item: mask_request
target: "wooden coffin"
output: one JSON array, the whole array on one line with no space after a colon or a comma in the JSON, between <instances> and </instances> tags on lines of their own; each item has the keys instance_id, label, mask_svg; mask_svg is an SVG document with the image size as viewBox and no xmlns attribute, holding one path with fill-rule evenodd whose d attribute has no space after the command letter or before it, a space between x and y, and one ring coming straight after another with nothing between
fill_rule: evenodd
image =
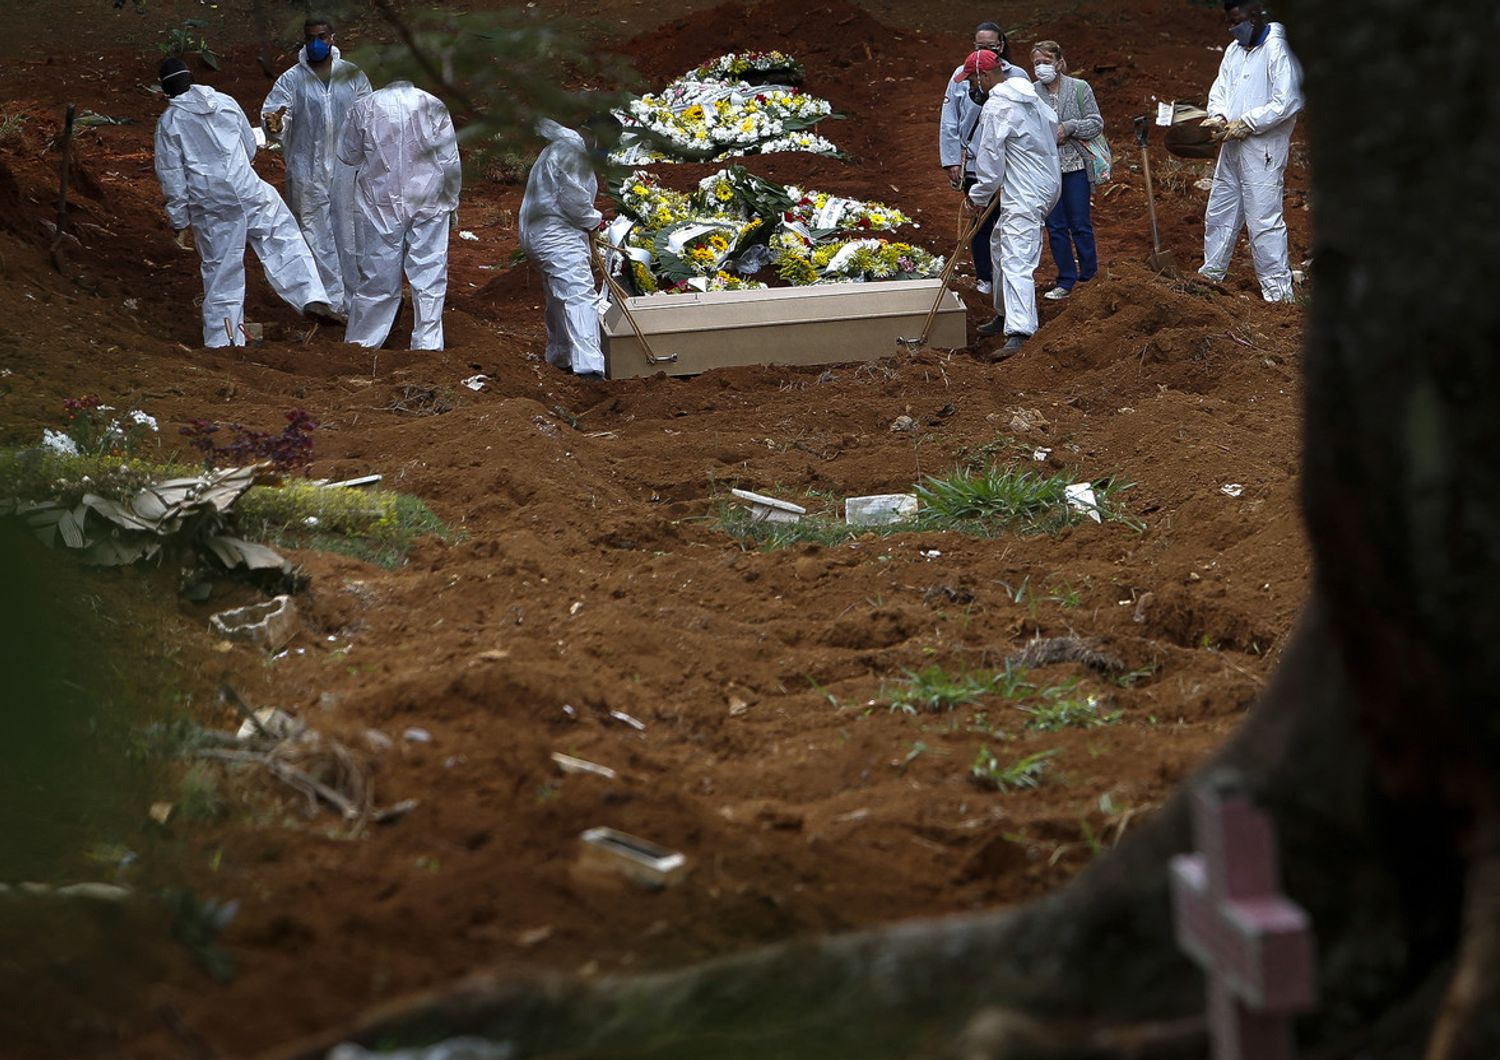
<instances>
[{"instance_id":1,"label":"wooden coffin","mask_svg":"<svg viewBox=\"0 0 1500 1060\"><path fill-rule=\"evenodd\" d=\"M628 298L627 303L656 357L677 356L673 361L649 364L620 304L611 303L604 316L606 375L612 379L648 376L662 371L670 375L692 375L720 367L764 364L813 365L872 360L896 355L900 338L918 338L941 283L938 278L751 290L652 295ZM928 339L928 346L955 348L967 345L965 308L956 293L945 290Z\"/></svg>"}]
</instances>

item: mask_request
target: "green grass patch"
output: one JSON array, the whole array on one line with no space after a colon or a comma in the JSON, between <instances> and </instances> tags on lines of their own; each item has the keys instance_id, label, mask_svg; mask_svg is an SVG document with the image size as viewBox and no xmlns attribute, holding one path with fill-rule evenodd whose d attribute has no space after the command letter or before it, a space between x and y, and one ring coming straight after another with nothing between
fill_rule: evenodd
<instances>
[{"instance_id":1,"label":"green grass patch","mask_svg":"<svg viewBox=\"0 0 1500 1060\"><path fill-rule=\"evenodd\" d=\"M220 819L226 811L226 803L221 787L218 774L208 763L197 763L190 767L180 780L178 796L178 810L184 820L196 823L211 823Z\"/></svg>"},{"instance_id":2,"label":"green grass patch","mask_svg":"<svg viewBox=\"0 0 1500 1060\"><path fill-rule=\"evenodd\" d=\"M1050 760L1060 753L1060 749L1047 749L1002 764L988 746L981 746L971 767L971 776L983 785L992 786L1002 791L1032 789L1039 787L1051 765Z\"/></svg>"},{"instance_id":3,"label":"green grass patch","mask_svg":"<svg viewBox=\"0 0 1500 1060\"><path fill-rule=\"evenodd\" d=\"M796 523L755 521L744 506L724 502L717 515L718 527L735 538L757 542L763 549L773 550L801 543L814 543L831 547L856 538L915 532L954 532L988 539L1013 534L1054 533L1089 519L1090 515L1068 504L1065 492L1071 480L1065 475L1045 475L1018 467L1002 468L992 466L986 469L960 468L943 477L927 476L914 488L920 504L917 515L908 521L875 526L851 526L840 519L836 501L830 511L811 512ZM1108 479L1092 484L1100 514L1105 521L1122 523L1140 531L1145 525L1126 514L1118 498L1131 487Z\"/></svg>"},{"instance_id":4,"label":"green grass patch","mask_svg":"<svg viewBox=\"0 0 1500 1060\"><path fill-rule=\"evenodd\" d=\"M909 714L946 712L996 696L1008 701L1025 699L1038 693L1039 689L1026 680L1026 671L1010 667L1000 671L962 671L952 674L939 665L931 665L919 671L904 670L902 679L881 689L881 696L893 711L902 711Z\"/></svg>"},{"instance_id":5,"label":"green grass patch","mask_svg":"<svg viewBox=\"0 0 1500 1060\"><path fill-rule=\"evenodd\" d=\"M389 567L400 564L418 538L429 535L451 540L451 531L418 497L379 489L325 489L303 479L289 479L281 485L254 485L239 499L234 509L242 536L286 547L338 552ZM200 464L158 463L116 456L69 456L38 450L0 450L0 499L13 498L22 501L61 500L71 506L89 492L116 501L126 501L149 484L170 479L195 477L203 472Z\"/></svg>"},{"instance_id":6,"label":"green grass patch","mask_svg":"<svg viewBox=\"0 0 1500 1060\"><path fill-rule=\"evenodd\" d=\"M1032 705L1023 705L1017 708L1029 716L1024 727L1037 731L1050 732L1066 728L1087 729L1112 725L1119 721L1122 715L1121 711L1104 711L1097 695L1070 696L1066 694L1076 688L1076 681L1066 685L1044 690L1042 702Z\"/></svg>"},{"instance_id":7,"label":"green grass patch","mask_svg":"<svg viewBox=\"0 0 1500 1060\"><path fill-rule=\"evenodd\" d=\"M278 487L252 487L237 506L243 534L286 547L338 552L391 568L400 563L420 536L432 536L451 540L451 531L418 497L382 490L321 488L305 481L293 481Z\"/></svg>"}]
</instances>

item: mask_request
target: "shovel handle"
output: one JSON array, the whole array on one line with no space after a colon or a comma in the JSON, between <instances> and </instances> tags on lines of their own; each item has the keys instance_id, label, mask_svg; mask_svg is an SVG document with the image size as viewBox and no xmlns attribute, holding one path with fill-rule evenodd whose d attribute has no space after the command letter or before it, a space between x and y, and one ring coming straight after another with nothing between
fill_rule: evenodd
<instances>
[{"instance_id":1,"label":"shovel handle","mask_svg":"<svg viewBox=\"0 0 1500 1060\"><path fill-rule=\"evenodd\" d=\"M1154 202L1154 192L1150 168L1148 148L1142 143L1143 172L1146 188L1149 215L1154 252L1160 254L1161 245L1156 208Z\"/></svg>"}]
</instances>

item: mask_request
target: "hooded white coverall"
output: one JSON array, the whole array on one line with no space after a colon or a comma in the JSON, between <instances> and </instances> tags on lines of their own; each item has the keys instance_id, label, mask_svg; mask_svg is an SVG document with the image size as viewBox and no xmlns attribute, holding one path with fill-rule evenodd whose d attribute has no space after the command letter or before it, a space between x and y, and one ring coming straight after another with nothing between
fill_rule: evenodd
<instances>
[{"instance_id":1,"label":"hooded white coverall","mask_svg":"<svg viewBox=\"0 0 1500 1060\"><path fill-rule=\"evenodd\" d=\"M1285 28L1279 23L1270 23L1263 44L1247 49L1235 42L1227 47L1209 97L1207 110L1232 122L1239 119L1251 132L1244 140L1226 141L1221 149L1205 214L1204 264L1200 272L1214 281L1224 280L1241 227L1247 225L1255 270L1266 301L1289 301L1294 297L1283 208L1283 179L1296 117L1302 106L1299 65L1287 46Z\"/></svg>"},{"instance_id":2,"label":"hooded white coverall","mask_svg":"<svg viewBox=\"0 0 1500 1060\"><path fill-rule=\"evenodd\" d=\"M414 324L410 349L443 349L443 309L446 293L449 231L459 203L461 168L455 131L447 109L435 96L414 87L409 81L396 81L359 101L351 111L337 147L339 161L358 169L355 188L359 280L350 300L346 342L377 348L385 342L400 306L402 268L412 289Z\"/></svg>"},{"instance_id":3,"label":"hooded white coverall","mask_svg":"<svg viewBox=\"0 0 1500 1060\"><path fill-rule=\"evenodd\" d=\"M285 197L314 256L332 307L347 312L347 297L357 283L358 267L354 233L353 169L337 161L337 142L351 107L373 91L367 77L356 65L341 60L339 48L332 48L332 71L326 84L311 67L305 47L299 52L297 64L281 74L261 107L262 125L267 116L287 107L281 135L286 168Z\"/></svg>"},{"instance_id":4,"label":"hooded white coverall","mask_svg":"<svg viewBox=\"0 0 1500 1060\"><path fill-rule=\"evenodd\" d=\"M204 85L194 85L170 100L155 130L155 170L165 198L168 220L175 230L192 227L200 258L204 292L202 309L204 346L244 345L243 308L245 285L245 250L247 241L264 266L267 278L278 295L298 309L329 300L312 256L290 211L272 186L256 175L249 162L257 149L253 131L242 109L232 98Z\"/></svg>"},{"instance_id":5,"label":"hooded white coverall","mask_svg":"<svg viewBox=\"0 0 1500 1060\"><path fill-rule=\"evenodd\" d=\"M1061 171L1056 137L1057 123L1053 109L1041 100L1025 78L1006 78L992 89L982 111L975 153L976 184L969 190L970 202L982 211L996 193L1001 197L991 247L995 265L1002 277L995 290L995 306L1005 317L1005 335L1030 336L1039 325L1034 274L1040 262L1045 219L1061 195Z\"/></svg>"},{"instance_id":6,"label":"hooded white coverall","mask_svg":"<svg viewBox=\"0 0 1500 1060\"><path fill-rule=\"evenodd\" d=\"M544 276L545 321L547 336L545 355L549 364L578 373L605 371L605 363L601 346L599 316L588 241L603 218L594 206L598 180L581 134L545 118L537 126L538 133L549 142L531 168L519 215L520 246Z\"/></svg>"}]
</instances>

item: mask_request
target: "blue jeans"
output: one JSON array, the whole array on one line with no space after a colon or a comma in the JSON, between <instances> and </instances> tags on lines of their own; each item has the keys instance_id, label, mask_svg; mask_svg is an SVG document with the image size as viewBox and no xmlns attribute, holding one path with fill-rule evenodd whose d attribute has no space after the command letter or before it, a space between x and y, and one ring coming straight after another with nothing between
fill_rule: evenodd
<instances>
[{"instance_id":1,"label":"blue jeans","mask_svg":"<svg viewBox=\"0 0 1500 1060\"><path fill-rule=\"evenodd\" d=\"M1090 207L1091 187L1085 170L1062 173L1062 189L1060 199L1046 220L1050 250L1058 269L1057 286L1069 291L1076 283L1092 279L1097 272L1098 261Z\"/></svg>"},{"instance_id":2,"label":"blue jeans","mask_svg":"<svg viewBox=\"0 0 1500 1060\"><path fill-rule=\"evenodd\" d=\"M999 213L998 209L992 212L971 240L971 251L975 267L975 276L978 281L992 284L994 271L991 253L991 238ZM978 181L971 176L964 179L963 186L964 195ZM985 207L975 207L981 212Z\"/></svg>"}]
</instances>

